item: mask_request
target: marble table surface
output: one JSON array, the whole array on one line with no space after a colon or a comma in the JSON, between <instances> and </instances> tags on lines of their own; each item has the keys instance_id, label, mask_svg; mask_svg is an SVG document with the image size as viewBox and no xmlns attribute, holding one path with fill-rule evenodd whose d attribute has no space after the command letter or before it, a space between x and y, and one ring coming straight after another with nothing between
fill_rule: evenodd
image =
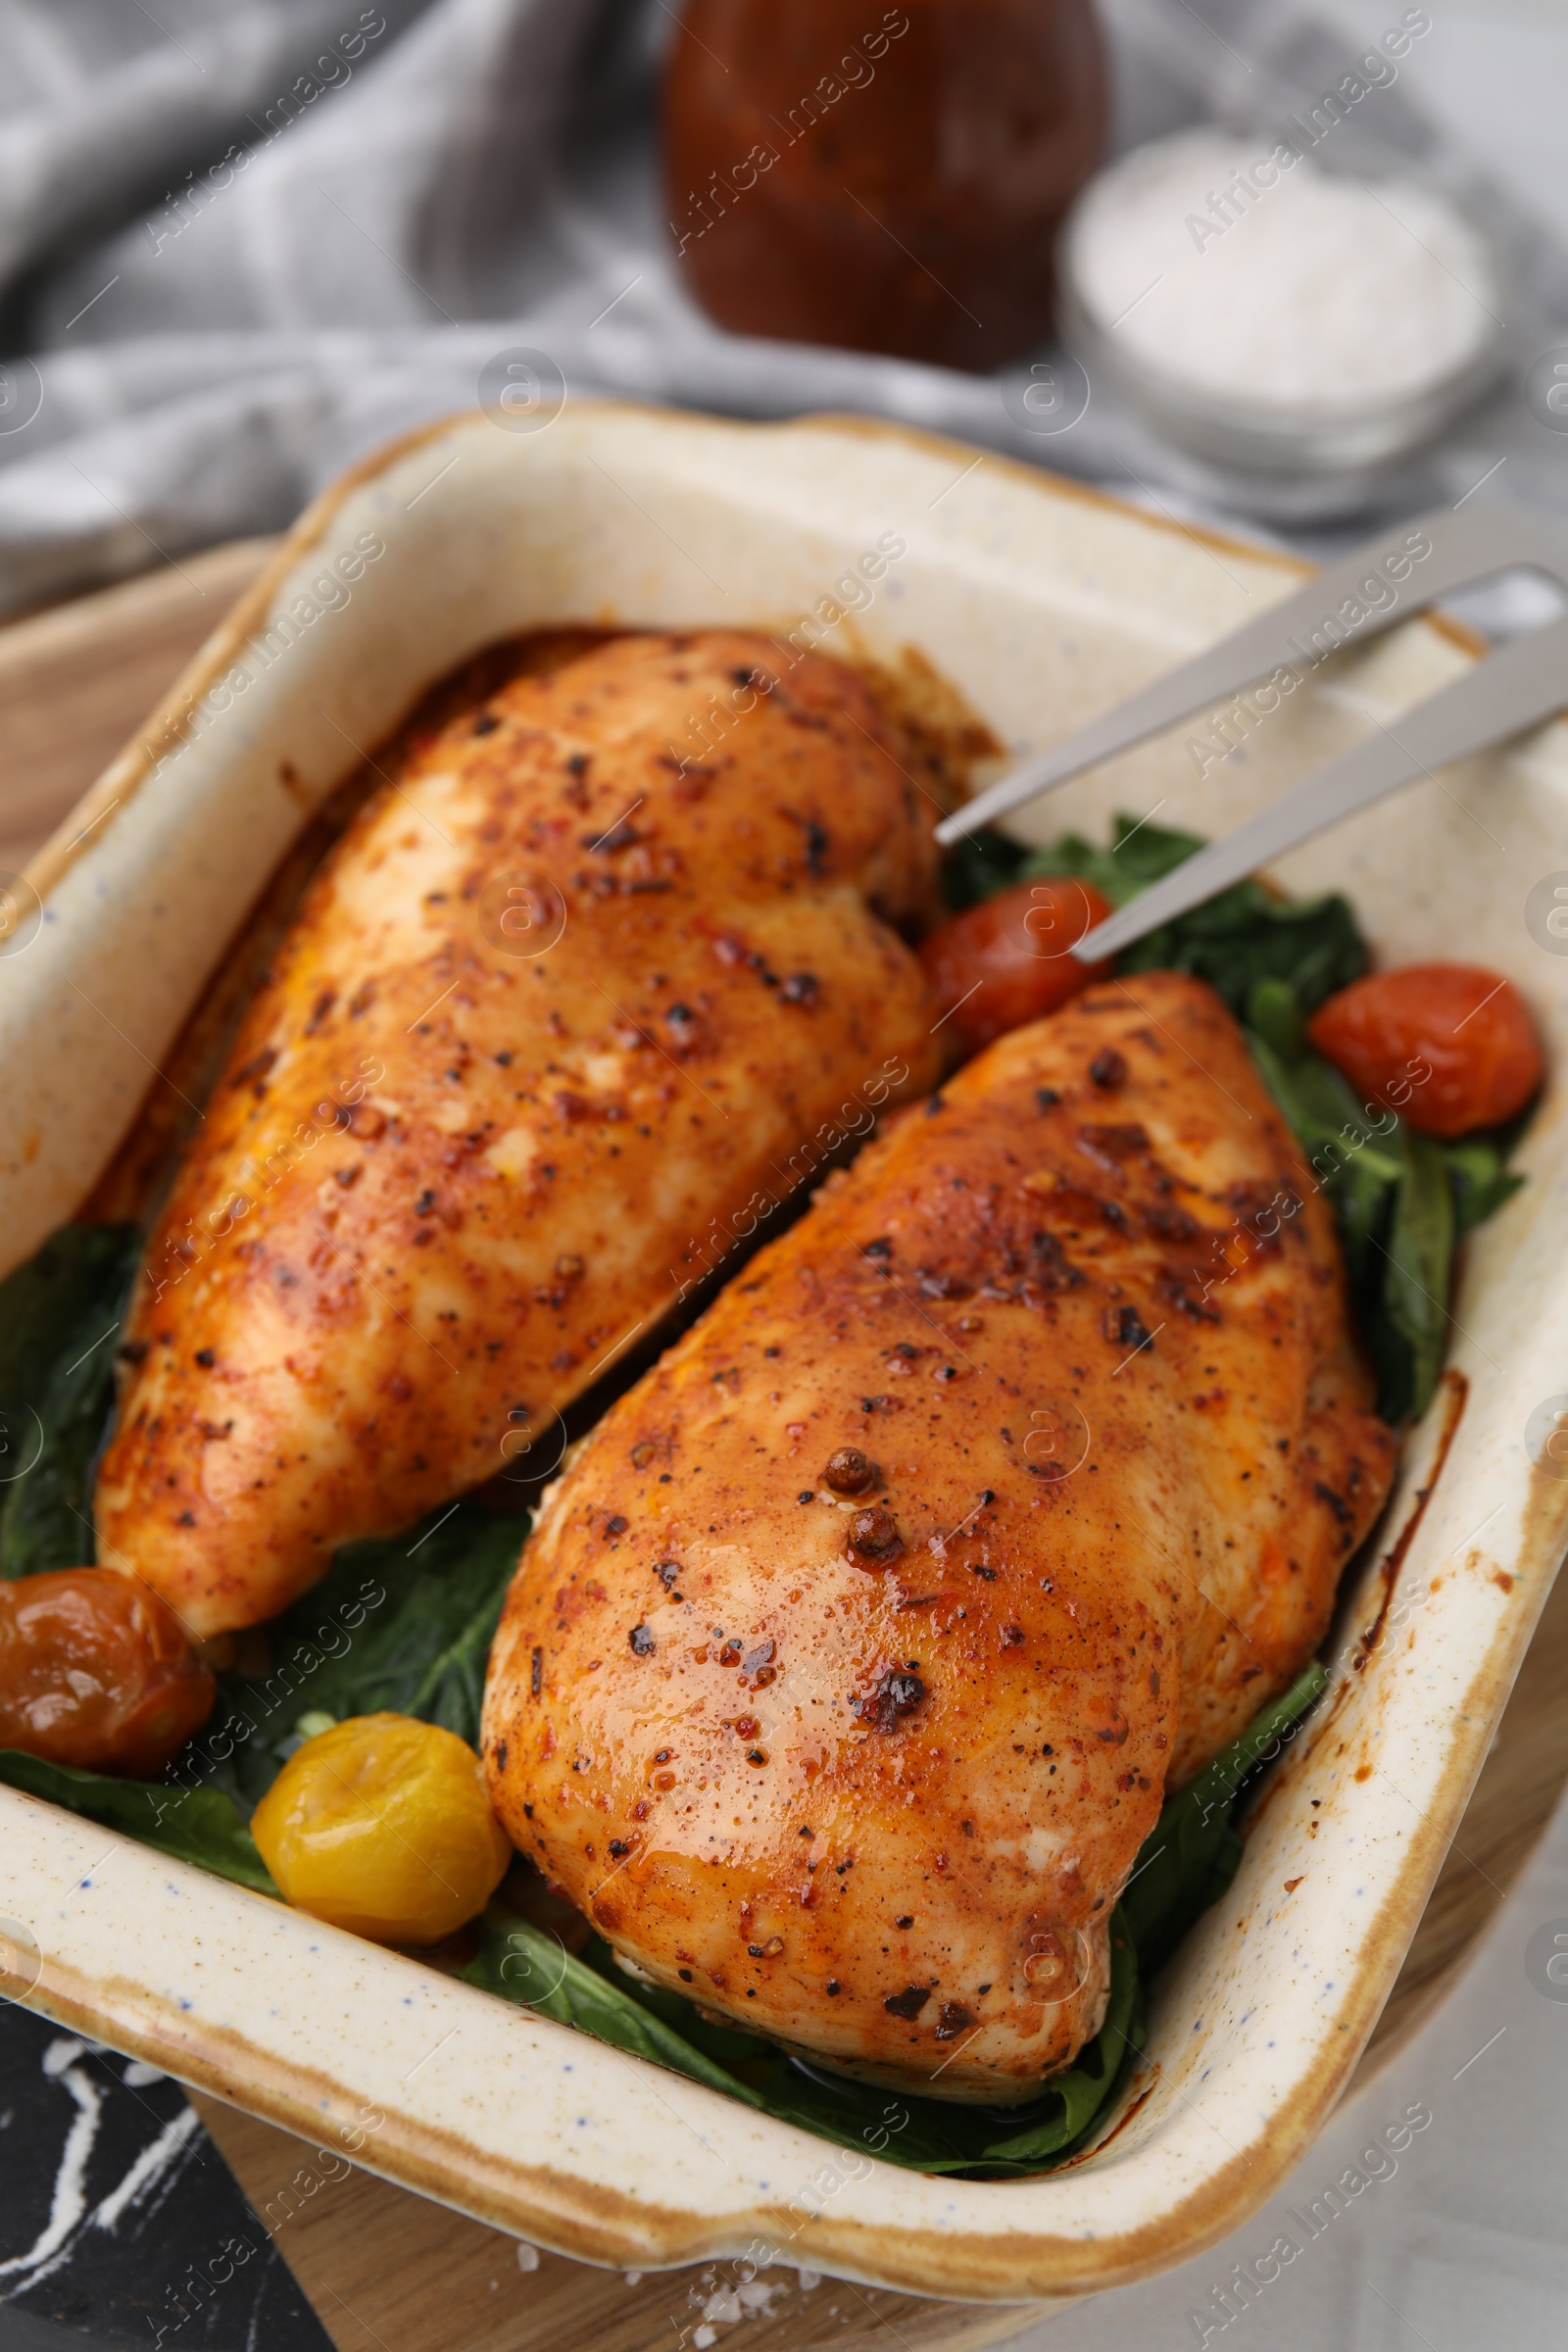
<instances>
[{"instance_id":1,"label":"marble table surface","mask_svg":"<svg viewBox=\"0 0 1568 2352\"><path fill-rule=\"evenodd\" d=\"M142 2352L163 2344L186 2352L330 2352L329 2339L178 2085L146 2065L81 2040L13 2003L0 2000L0 2346L7 2352Z\"/></svg>"}]
</instances>

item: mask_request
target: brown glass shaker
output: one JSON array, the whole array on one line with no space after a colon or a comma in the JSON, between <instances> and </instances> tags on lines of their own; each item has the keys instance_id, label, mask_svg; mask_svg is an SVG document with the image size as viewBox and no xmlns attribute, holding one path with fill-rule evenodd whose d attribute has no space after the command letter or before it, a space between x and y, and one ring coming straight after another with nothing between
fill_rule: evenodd
<instances>
[{"instance_id":1,"label":"brown glass shaker","mask_svg":"<svg viewBox=\"0 0 1568 2352\"><path fill-rule=\"evenodd\" d=\"M671 232L688 285L713 319L740 333L881 352L974 369L990 368L1037 344L1052 324L1054 232L1102 155L1107 111L1104 56L1090 0L686 0L668 56L664 88L665 170Z\"/></svg>"}]
</instances>

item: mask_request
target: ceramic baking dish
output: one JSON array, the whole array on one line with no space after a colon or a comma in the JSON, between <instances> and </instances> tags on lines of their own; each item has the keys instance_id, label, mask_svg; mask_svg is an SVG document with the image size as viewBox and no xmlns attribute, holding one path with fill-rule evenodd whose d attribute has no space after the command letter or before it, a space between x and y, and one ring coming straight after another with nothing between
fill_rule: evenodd
<instances>
[{"instance_id":1,"label":"ceramic baking dish","mask_svg":"<svg viewBox=\"0 0 1568 2352\"><path fill-rule=\"evenodd\" d=\"M52 2016L491 2224L575 2256L644 2269L771 2244L790 2260L929 2294L1016 2301L1079 2293L1149 2275L1220 2236L1268 2196L1324 2124L1380 2011L1483 1759L1563 1546L1568 1487L1531 1460L1526 1426L1568 1383L1568 1259L1560 1246L1568 1164L1561 1081L1553 1081L1520 1158L1532 1181L1469 1246L1444 1394L1412 1443L1386 1525L1343 1608L1331 1692L1271 1780L1238 1879L1154 1988L1149 2048L1104 2145L1058 2174L1014 2184L946 2181L853 2157L673 2076L7 1788L0 1788L0 1898L14 1989ZM795 624L808 613L825 648L897 665L914 648L1018 751L1045 745L1295 586L1299 568L942 440L849 418L761 427L585 403L532 434L467 416L400 441L326 493L31 870L40 901L0 956L1 1234L13 1264L81 1201L263 879L319 800L429 683L487 641L553 622ZM1539 1012L1559 1073L1568 1062L1568 966L1526 927L1526 894L1558 864L1568 816L1568 735L1554 722L1518 750L1444 772L1291 858L1281 875L1292 888L1343 885L1386 956L1461 953L1515 977ZM1041 833L1130 809L1211 830L1459 670L1472 653L1442 626L1416 620L1250 725L1227 760L1190 749L1194 726L1095 772L1028 816ZM854 567L877 543L903 545L872 586Z\"/></svg>"}]
</instances>

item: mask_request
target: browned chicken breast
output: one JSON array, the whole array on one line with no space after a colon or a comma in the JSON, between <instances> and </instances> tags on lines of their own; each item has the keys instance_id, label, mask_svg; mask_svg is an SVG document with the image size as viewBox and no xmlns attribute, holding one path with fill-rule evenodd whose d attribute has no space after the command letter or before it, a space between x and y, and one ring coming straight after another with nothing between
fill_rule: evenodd
<instances>
[{"instance_id":1,"label":"browned chicken breast","mask_svg":"<svg viewBox=\"0 0 1568 2352\"><path fill-rule=\"evenodd\" d=\"M522 1446L545 1471L560 1410L847 1135L868 1129L877 1106L935 1078L938 1053L916 960L889 925L928 914L935 887L930 809L899 765L887 726L862 683L836 662L807 657L767 691L778 651L754 634L621 637L544 676L521 677L445 727L371 798L323 868L251 1010L154 1237L127 1331L129 1370L97 1490L100 1558L138 1573L201 1635L270 1618L323 1570L335 1544L397 1527L503 1468ZM695 767L670 750L716 702L730 714L717 748Z\"/></svg>"},{"instance_id":2,"label":"browned chicken breast","mask_svg":"<svg viewBox=\"0 0 1568 2352\"><path fill-rule=\"evenodd\" d=\"M1393 1451L1350 1339L1332 1224L1225 1008L1203 983L1160 973L1100 988L1056 1015L1006 1036L827 1184L804 1221L766 1250L582 1444L527 1544L492 1655L482 1741L495 1801L514 1839L648 1976L831 2065L958 2100L1020 2100L1098 2030L1107 1987L1107 1919L1163 1797L1284 1686L1322 1638L1341 1567L1379 1510Z\"/></svg>"}]
</instances>

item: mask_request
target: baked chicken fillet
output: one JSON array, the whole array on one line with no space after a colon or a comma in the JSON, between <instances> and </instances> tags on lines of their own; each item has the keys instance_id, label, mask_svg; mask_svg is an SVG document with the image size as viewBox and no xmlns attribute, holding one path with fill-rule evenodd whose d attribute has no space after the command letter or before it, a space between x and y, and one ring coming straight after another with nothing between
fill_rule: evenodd
<instances>
[{"instance_id":1,"label":"baked chicken fillet","mask_svg":"<svg viewBox=\"0 0 1568 2352\"><path fill-rule=\"evenodd\" d=\"M867 1129L877 1105L935 1077L937 1052L917 962L891 925L924 919L935 892L929 808L900 766L886 720L853 672L812 656L780 672L778 650L759 635L711 632L613 639L547 674L518 678L418 747L366 806L325 864L252 1007L153 1238L126 1332L128 1368L95 1498L101 1560L144 1578L199 1636L270 1618L322 1572L336 1544L396 1528L516 1461L519 1447L547 1472L560 1410L847 1134ZM716 703L727 725L698 765L671 750Z\"/></svg>"},{"instance_id":2,"label":"baked chicken fillet","mask_svg":"<svg viewBox=\"0 0 1568 2352\"><path fill-rule=\"evenodd\" d=\"M1200 981L1160 973L1099 988L1056 1015L1008 1035L870 1146L612 1408L569 1463L524 1550L491 1657L482 1741L494 1801L513 1839L648 1977L830 2066L960 2101L1019 2101L1099 2029L1108 1985L1108 1918L1163 1798L1289 1682L1323 1637L1341 1569L1386 1495L1393 1448L1351 1340L1331 1218L1221 1003Z\"/></svg>"}]
</instances>

